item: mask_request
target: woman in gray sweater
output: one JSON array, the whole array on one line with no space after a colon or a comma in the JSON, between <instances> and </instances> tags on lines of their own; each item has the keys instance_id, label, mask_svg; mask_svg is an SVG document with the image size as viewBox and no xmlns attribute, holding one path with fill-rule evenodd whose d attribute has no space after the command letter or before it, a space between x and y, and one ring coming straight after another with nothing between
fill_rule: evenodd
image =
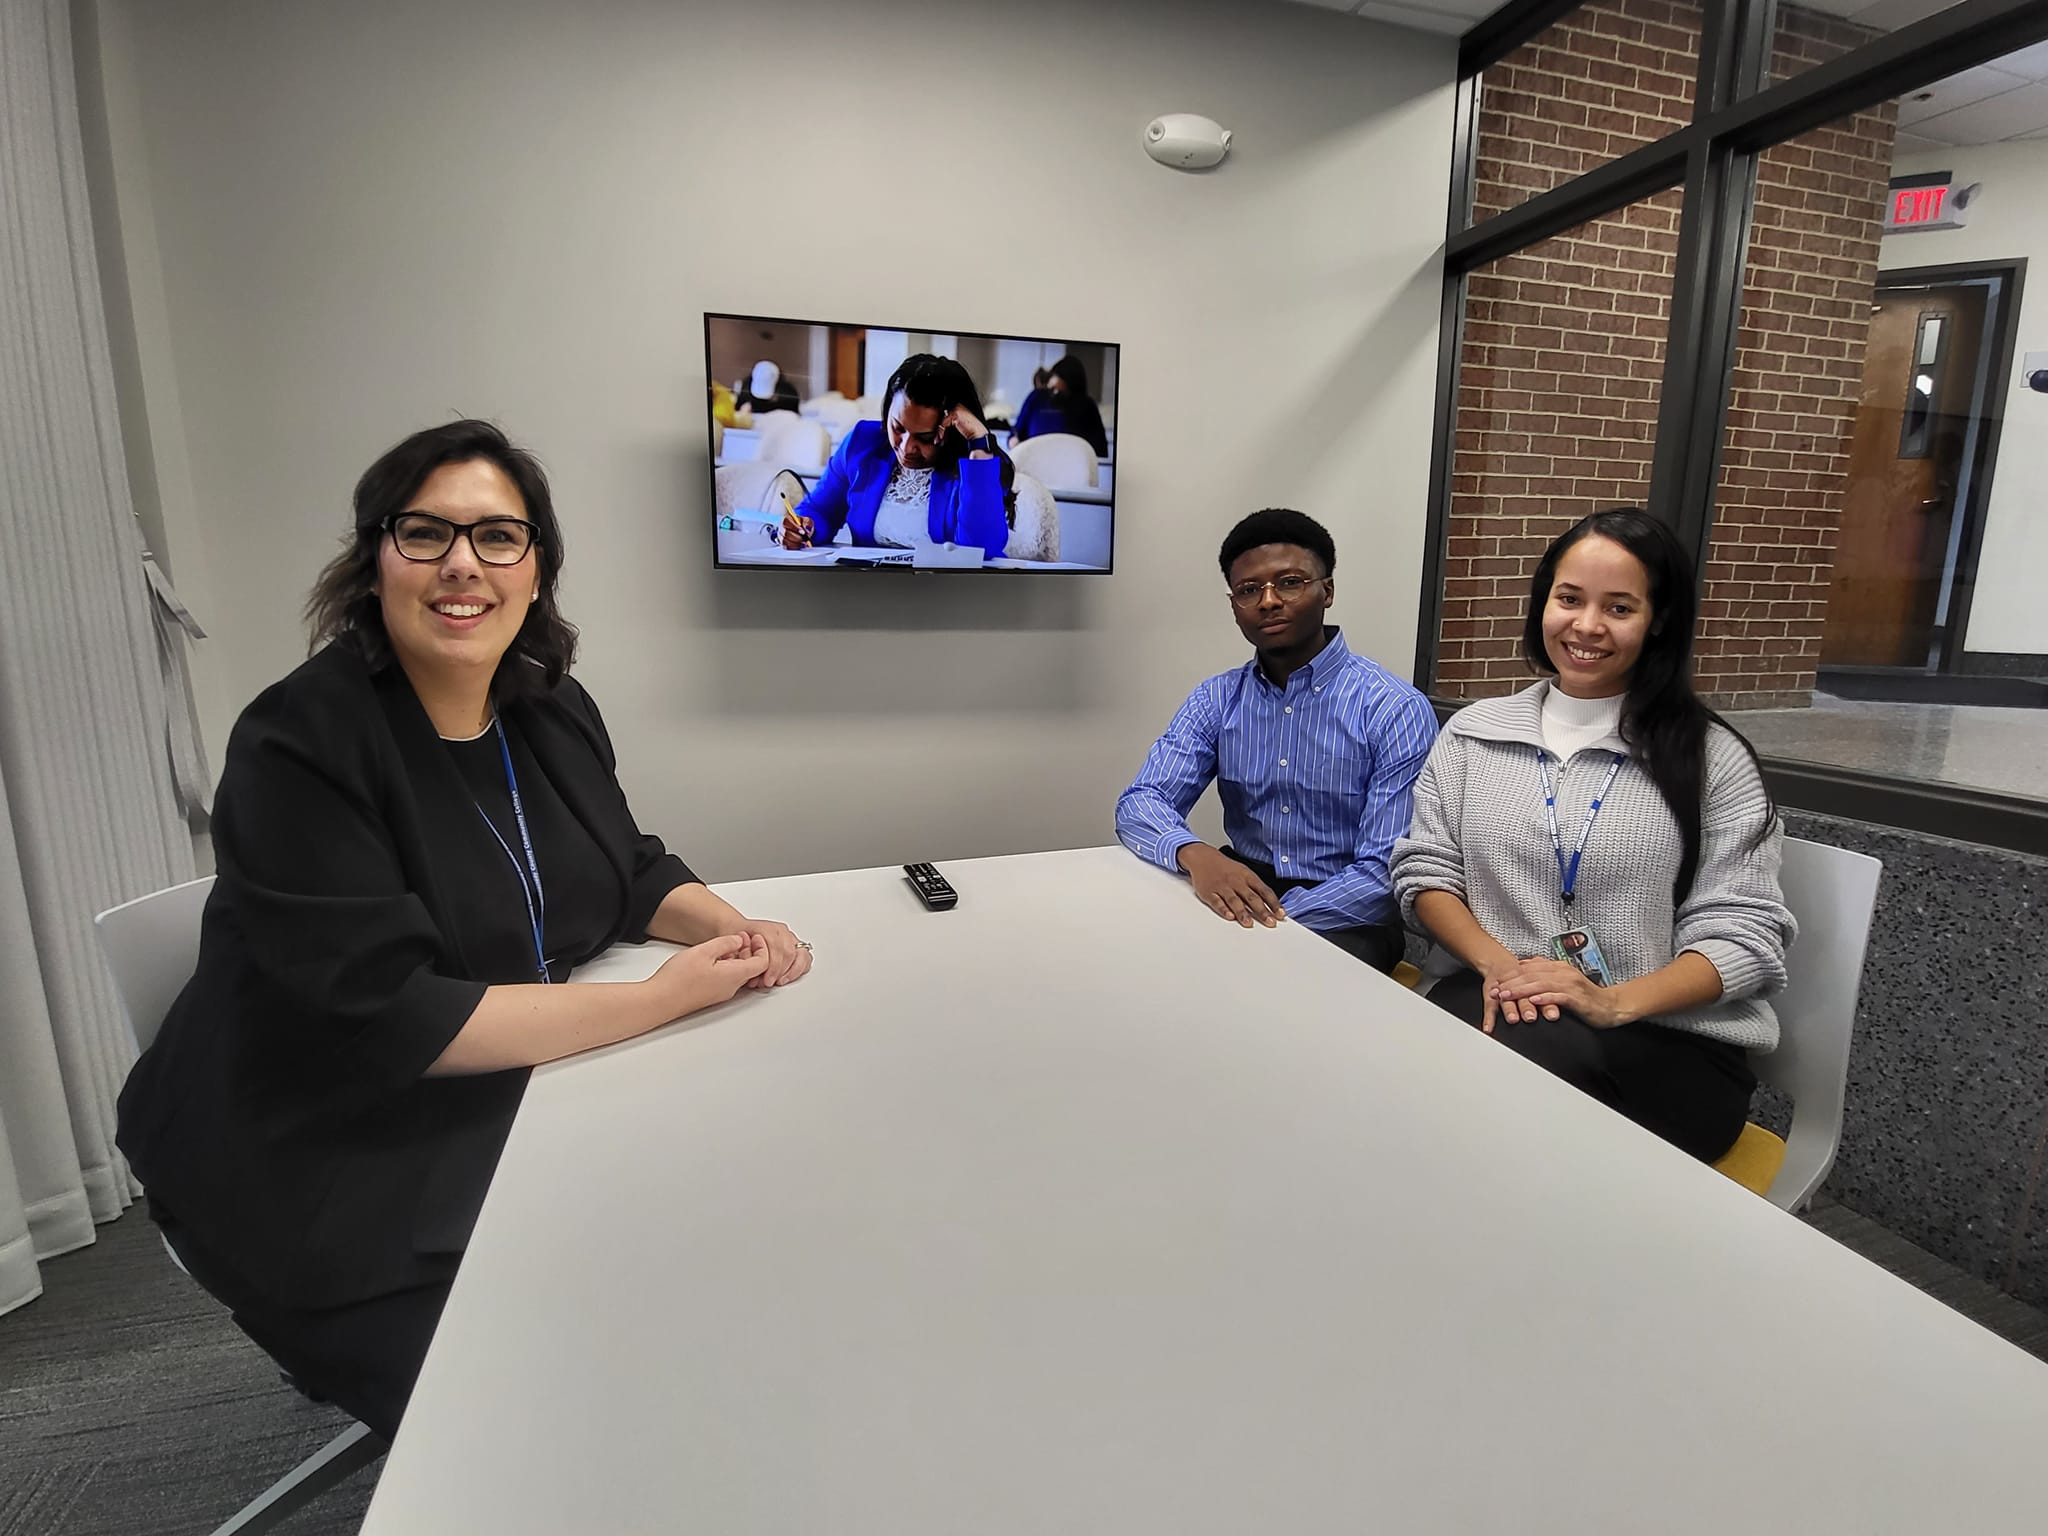
<instances>
[{"instance_id":1,"label":"woman in gray sweater","mask_svg":"<svg viewBox=\"0 0 2048 1536\"><path fill-rule=\"evenodd\" d=\"M1551 544L1535 571L1523 637L1524 656L1545 678L1516 695L1472 704L1446 724L1416 785L1413 824L1391 859L1402 915L1465 967L1437 984L1431 1000L1695 1156L1712 1161L1739 1137L1755 1083L1745 1053L1775 1048L1778 1024L1765 996L1782 985L1794 924L1778 885L1782 832L1750 745L1697 697L1690 680L1696 589L1691 558L1667 526L1634 508L1589 515Z\"/></svg>"}]
</instances>

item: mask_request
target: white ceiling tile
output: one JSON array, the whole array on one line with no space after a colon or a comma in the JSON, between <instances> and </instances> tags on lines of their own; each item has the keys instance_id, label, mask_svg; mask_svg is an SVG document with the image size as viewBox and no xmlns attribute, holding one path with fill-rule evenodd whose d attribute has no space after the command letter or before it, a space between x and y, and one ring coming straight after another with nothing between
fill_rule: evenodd
<instances>
[{"instance_id":1,"label":"white ceiling tile","mask_svg":"<svg viewBox=\"0 0 2048 1536\"><path fill-rule=\"evenodd\" d=\"M1355 13L1363 18L1453 36L1461 35L1472 26L1472 19L1463 15L1449 14L1405 4L1384 3L1380 0L1364 0Z\"/></svg>"},{"instance_id":2,"label":"white ceiling tile","mask_svg":"<svg viewBox=\"0 0 2048 1536\"><path fill-rule=\"evenodd\" d=\"M1921 137L1915 134L1902 130L1896 134L1894 148L1896 154L1906 154L1941 148L1950 147L1935 139Z\"/></svg>"},{"instance_id":3,"label":"white ceiling tile","mask_svg":"<svg viewBox=\"0 0 2048 1536\"><path fill-rule=\"evenodd\" d=\"M2048 83L2030 83L1912 125L1914 133L1954 145L1991 143L2031 133L2048 125Z\"/></svg>"},{"instance_id":4,"label":"white ceiling tile","mask_svg":"<svg viewBox=\"0 0 2048 1536\"><path fill-rule=\"evenodd\" d=\"M1898 122L1903 126L1916 124L2019 88L2029 83L2025 78L1991 66L1978 66L1902 95L1898 105Z\"/></svg>"},{"instance_id":5,"label":"white ceiling tile","mask_svg":"<svg viewBox=\"0 0 2048 1536\"><path fill-rule=\"evenodd\" d=\"M2033 80L2048 80L2048 42L2040 42L1992 61L1993 67Z\"/></svg>"},{"instance_id":6,"label":"white ceiling tile","mask_svg":"<svg viewBox=\"0 0 2048 1536\"><path fill-rule=\"evenodd\" d=\"M1892 31L1949 8L1960 0L1876 0L1855 10L1850 17L1856 24L1882 31Z\"/></svg>"}]
</instances>

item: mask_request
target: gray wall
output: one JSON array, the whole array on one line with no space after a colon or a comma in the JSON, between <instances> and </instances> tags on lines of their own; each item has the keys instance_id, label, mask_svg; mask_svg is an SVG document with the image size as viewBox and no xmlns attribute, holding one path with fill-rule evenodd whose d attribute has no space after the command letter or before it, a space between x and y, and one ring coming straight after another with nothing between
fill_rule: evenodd
<instances>
[{"instance_id":1,"label":"gray wall","mask_svg":"<svg viewBox=\"0 0 2048 1536\"><path fill-rule=\"evenodd\" d=\"M607 712L635 809L713 879L1106 841L1113 797L1190 684L1242 657L1213 558L1228 523L1260 505L1297 504L1329 522L1341 548L1339 611L1353 645L1405 671L1416 625L1454 70L1452 43L1294 5L1195 0L1128 6L1049 0L1026 13L985 0L804 0L743 8L609 0L571 7L539 0L83 0L100 20L122 266L133 292L145 392L178 578L213 635L199 661L209 747L217 754L236 710L303 655L298 603L344 527L348 489L370 459L405 432L459 412L495 417L549 463L570 544L564 606L585 632L581 674ZM1120 341L1118 568L1113 578L883 580L710 571L700 311L708 309ZM1209 113L1238 135L1227 164L1205 176L1168 172L1141 153L1143 124L1172 109Z\"/></svg>"},{"instance_id":2,"label":"gray wall","mask_svg":"<svg viewBox=\"0 0 2048 1536\"><path fill-rule=\"evenodd\" d=\"M1840 1154L1826 1187L1845 1204L1901 1236L2036 1305L2048 1305L2048 1188L2040 1187L2048 1128L2048 860L1796 811L1785 818L1791 834L1877 856L1885 865L1861 989Z\"/></svg>"}]
</instances>

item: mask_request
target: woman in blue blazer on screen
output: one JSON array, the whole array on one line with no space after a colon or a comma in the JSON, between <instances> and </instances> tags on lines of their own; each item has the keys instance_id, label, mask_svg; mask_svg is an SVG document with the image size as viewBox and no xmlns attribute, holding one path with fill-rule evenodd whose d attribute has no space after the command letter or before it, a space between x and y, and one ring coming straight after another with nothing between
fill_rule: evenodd
<instances>
[{"instance_id":1,"label":"woman in blue blazer on screen","mask_svg":"<svg viewBox=\"0 0 2048 1536\"><path fill-rule=\"evenodd\" d=\"M988 435L978 391L968 371L954 359L919 353L906 359L890 378L883 393L882 420L857 423L839 444L818 483L783 524L783 545L791 550L830 543L844 526L855 545L912 548L924 543L980 547L989 559L1004 555L1014 518L1013 467Z\"/></svg>"}]
</instances>

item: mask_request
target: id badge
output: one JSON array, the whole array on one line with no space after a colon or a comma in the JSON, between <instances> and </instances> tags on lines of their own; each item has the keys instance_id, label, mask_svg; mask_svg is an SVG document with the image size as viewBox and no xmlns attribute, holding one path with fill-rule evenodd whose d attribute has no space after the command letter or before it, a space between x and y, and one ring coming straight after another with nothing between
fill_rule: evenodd
<instances>
[{"instance_id":1,"label":"id badge","mask_svg":"<svg viewBox=\"0 0 2048 1536\"><path fill-rule=\"evenodd\" d=\"M1571 964L1595 984L1603 987L1610 984L1611 971L1596 938L1586 928L1575 928L1555 936L1550 942L1554 957Z\"/></svg>"}]
</instances>

